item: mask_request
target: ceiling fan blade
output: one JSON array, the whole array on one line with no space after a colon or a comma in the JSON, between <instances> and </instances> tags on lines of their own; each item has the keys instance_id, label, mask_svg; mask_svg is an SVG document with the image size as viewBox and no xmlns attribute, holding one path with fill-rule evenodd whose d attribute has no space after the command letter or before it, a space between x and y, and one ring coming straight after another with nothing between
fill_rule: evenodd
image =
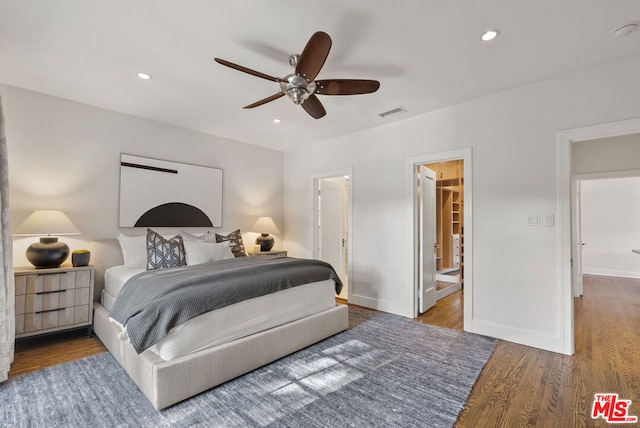
<instances>
[{"instance_id":1,"label":"ceiling fan blade","mask_svg":"<svg viewBox=\"0 0 640 428\"><path fill-rule=\"evenodd\" d=\"M214 58L216 62L220 64L254 76L262 78L271 81L280 82L280 78L275 77L244 67L230 62L219 58Z\"/></svg>"},{"instance_id":2,"label":"ceiling fan blade","mask_svg":"<svg viewBox=\"0 0 640 428\"><path fill-rule=\"evenodd\" d=\"M263 99L248 105L242 108L247 109L257 107L267 103L275 100L285 95L285 93L284 92L280 92Z\"/></svg>"},{"instance_id":3,"label":"ceiling fan blade","mask_svg":"<svg viewBox=\"0 0 640 428\"><path fill-rule=\"evenodd\" d=\"M347 79L331 79L327 80L320 80L316 81L316 93L323 95L351 95L372 93L378 90L380 86L380 82L375 80Z\"/></svg>"},{"instance_id":4,"label":"ceiling fan blade","mask_svg":"<svg viewBox=\"0 0 640 428\"><path fill-rule=\"evenodd\" d=\"M329 53L332 43L330 36L324 32L320 31L313 34L307 43L299 58L296 66L295 73L302 76L309 82L313 81L320 71Z\"/></svg>"},{"instance_id":5,"label":"ceiling fan blade","mask_svg":"<svg viewBox=\"0 0 640 428\"><path fill-rule=\"evenodd\" d=\"M316 96L312 94L309 98L305 100L302 104L303 109L310 115L316 119L319 119L326 115L326 111L320 101Z\"/></svg>"}]
</instances>

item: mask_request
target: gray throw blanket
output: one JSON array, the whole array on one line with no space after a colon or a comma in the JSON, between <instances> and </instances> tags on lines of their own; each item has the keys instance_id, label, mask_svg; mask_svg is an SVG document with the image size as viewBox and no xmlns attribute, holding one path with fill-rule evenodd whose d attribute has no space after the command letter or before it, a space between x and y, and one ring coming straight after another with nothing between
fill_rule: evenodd
<instances>
[{"instance_id":1,"label":"gray throw blanket","mask_svg":"<svg viewBox=\"0 0 640 428\"><path fill-rule=\"evenodd\" d=\"M282 257L260 257L239 258L185 267L149 271L138 274L127 281L118 295L110 311L110 318L125 327L130 341L138 354L160 341L175 326L206 312L245 300L264 295L307 283L330 279L335 281L337 295L343 286L332 265L319 260Z\"/></svg>"}]
</instances>

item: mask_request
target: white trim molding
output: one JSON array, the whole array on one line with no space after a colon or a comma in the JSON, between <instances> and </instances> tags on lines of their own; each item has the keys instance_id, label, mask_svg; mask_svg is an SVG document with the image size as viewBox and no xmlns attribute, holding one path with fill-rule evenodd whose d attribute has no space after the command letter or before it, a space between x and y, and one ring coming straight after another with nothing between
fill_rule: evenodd
<instances>
[{"instance_id":1,"label":"white trim molding","mask_svg":"<svg viewBox=\"0 0 640 428\"><path fill-rule=\"evenodd\" d=\"M558 268L558 298L561 303L560 308L559 320L562 337L561 353L572 355L575 351L573 294L572 287L572 226L573 222L572 213L572 177L571 148L573 142L618 136L636 133L640 133L640 117L614 122L592 125L584 127L559 131L556 138L557 148L557 201L559 217L558 224L557 244L559 249L557 262Z\"/></svg>"},{"instance_id":2,"label":"white trim molding","mask_svg":"<svg viewBox=\"0 0 640 428\"><path fill-rule=\"evenodd\" d=\"M423 164L441 162L460 159L464 160L464 217L465 221L464 232L464 305L464 330L473 332L473 223L472 210L473 202L472 155L472 147L414 156L407 158L407 184L409 205L408 222L408 233L411 237L413 256L409 260L410 278L414 278L410 285L411 289L408 295L407 308L405 312L413 317L417 316L418 306L417 292L419 279L417 266L419 265L418 254L417 219L417 189L416 166Z\"/></svg>"}]
</instances>

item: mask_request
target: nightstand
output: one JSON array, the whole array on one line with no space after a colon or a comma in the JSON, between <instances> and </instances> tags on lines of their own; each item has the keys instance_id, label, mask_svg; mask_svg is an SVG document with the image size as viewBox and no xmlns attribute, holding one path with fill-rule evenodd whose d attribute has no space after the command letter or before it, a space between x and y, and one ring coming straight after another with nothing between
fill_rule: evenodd
<instances>
[{"instance_id":1,"label":"nightstand","mask_svg":"<svg viewBox=\"0 0 640 428\"><path fill-rule=\"evenodd\" d=\"M285 250L272 250L270 251L262 251L258 252L248 253L249 256L272 255L277 255L285 257L287 257L287 251Z\"/></svg>"},{"instance_id":2,"label":"nightstand","mask_svg":"<svg viewBox=\"0 0 640 428\"><path fill-rule=\"evenodd\" d=\"M20 338L78 328L86 326L90 335L93 313L94 276L95 272L92 266L84 267L64 267L39 269L28 267L14 269L15 293L16 338Z\"/></svg>"}]
</instances>

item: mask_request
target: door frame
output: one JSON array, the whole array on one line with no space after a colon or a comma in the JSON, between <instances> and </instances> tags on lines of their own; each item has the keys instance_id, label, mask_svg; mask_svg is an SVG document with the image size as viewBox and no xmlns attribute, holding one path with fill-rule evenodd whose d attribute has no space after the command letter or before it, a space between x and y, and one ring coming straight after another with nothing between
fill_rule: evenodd
<instances>
[{"instance_id":1,"label":"door frame","mask_svg":"<svg viewBox=\"0 0 640 428\"><path fill-rule=\"evenodd\" d=\"M573 143L582 141L640 133L640 118L619 121L594 125L557 132L556 140L557 158L557 174L556 174L558 217L557 246L559 250L557 262L558 268L558 295L562 348L562 353L572 355L575 351L573 286L572 257L576 243L572 231L574 217L572 188L573 180L571 165L571 149Z\"/></svg>"},{"instance_id":2,"label":"door frame","mask_svg":"<svg viewBox=\"0 0 640 428\"><path fill-rule=\"evenodd\" d=\"M407 165L411 205L410 222L411 228L409 232L414 256L410 260L411 276L413 280L410 284L408 307L407 313L412 313L414 318L418 315L419 271L420 264L419 255L419 224L418 207L419 203L418 192L418 183L416 171L418 165L441 162L460 159L464 161L464 188L463 193L464 207L464 263L463 267L464 277L464 308L463 312L464 324L464 330L470 330L473 317L473 225L472 208L473 204L472 153L472 147L463 148L414 156L407 159Z\"/></svg>"},{"instance_id":3,"label":"door frame","mask_svg":"<svg viewBox=\"0 0 640 428\"><path fill-rule=\"evenodd\" d=\"M346 208L348 241L347 242L347 259L346 266L348 282L347 285L347 300L350 301L352 296L353 272L352 268L353 252L352 235L353 231L352 220L353 192L353 172L351 167L338 169L319 172L310 174L310 181L311 207L312 215L310 216L311 222L309 229L310 237L309 241L311 246L309 253L314 257L317 257L318 237L318 193L320 190L320 181L323 179L345 176L349 176L349 184L347 187L347 204Z\"/></svg>"},{"instance_id":4,"label":"door frame","mask_svg":"<svg viewBox=\"0 0 640 428\"><path fill-rule=\"evenodd\" d=\"M606 172L573 174L571 178L572 186L571 202L572 210L572 234L572 257L573 261L572 280L572 289L574 298L582 296L583 284L576 276L582 274L582 269L577 268L582 266L581 259L577 262L575 261L576 257L581 258L580 244L578 238L581 237L581 223L577 217L582 211L580 204L580 199L577 194L580 189L580 184L587 181L595 181L624 178L635 178L640 177L640 170L634 170L614 171Z\"/></svg>"}]
</instances>

